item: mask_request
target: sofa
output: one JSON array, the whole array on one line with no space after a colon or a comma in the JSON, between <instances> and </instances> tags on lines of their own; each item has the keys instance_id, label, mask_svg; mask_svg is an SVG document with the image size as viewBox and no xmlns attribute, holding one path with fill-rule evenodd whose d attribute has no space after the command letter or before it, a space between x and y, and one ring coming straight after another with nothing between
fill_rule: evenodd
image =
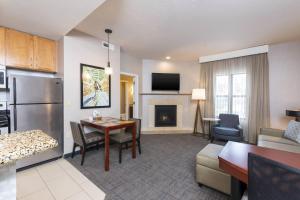
<instances>
[{"instance_id":1,"label":"sofa","mask_svg":"<svg viewBox=\"0 0 300 200\"><path fill-rule=\"evenodd\" d=\"M292 152L296 153L300 153L300 144L289 139L283 138L284 130L275 129L269 128L261 128L260 130L260 134L258 135L258 139L257 144L258 146L270 148L280 150Z\"/></svg>"}]
</instances>

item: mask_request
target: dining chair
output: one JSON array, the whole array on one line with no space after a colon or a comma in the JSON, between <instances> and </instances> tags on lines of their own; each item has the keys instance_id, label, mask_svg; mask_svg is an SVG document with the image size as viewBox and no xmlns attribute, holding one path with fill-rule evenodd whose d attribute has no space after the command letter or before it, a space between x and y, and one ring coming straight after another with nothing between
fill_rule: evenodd
<instances>
[{"instance_id":1,"label":"dining chair","mask_svg":"<svg viewBox=\"0 0 300 200\"><path fill-rule=\"evenodd\" d=\"M121 132L113 134L110 137L110 139L114 142L119 144L119 163L123 162L122 161L122 151L125 144L125 148L128 149L128 144L132 143L132 130L128 128L124 130L121 130ZM132 118L128 120L132 120L136 122L136 142L138 146L138 149L140 155L141 153L141 140L140 142L141 134L141 119Z\"/></svg>"},{"instance_id":2,"label":"dining chair","mask_svg":"<svg viewBox=\"0 0 300 200\"><path fill-rule=\"evenodd\" d=\"M248 177L248 192L247 190L249 200L281 200L285 199L292 200L300 200L299 190L300 188L300 170L286 165L287 164L277 162L257 155L249 152L248 159L248 170L249 168ZM242 198L247 199L246 195Z\"/></svg>"},{"instance_id":3,"label":"dining chair","mask_svg":"<svg viewBox=\"0 0 300 200\"><path fill-rule=\"evenodd\" d=\"M104 139L103 135L99 132L96 131L88 133L85 133L83 127L79 123L70 121L72 122L70 122L72 134L74 142L73 146L72 157L73 158L74 156L76 147L80 147L81 155L82 153L81 165L83 165L85 157L85 152L86 154L87 149L93 146L96 146L97 149L99 149L99 145L104 143Z\"/></svg>"}]
</instances>

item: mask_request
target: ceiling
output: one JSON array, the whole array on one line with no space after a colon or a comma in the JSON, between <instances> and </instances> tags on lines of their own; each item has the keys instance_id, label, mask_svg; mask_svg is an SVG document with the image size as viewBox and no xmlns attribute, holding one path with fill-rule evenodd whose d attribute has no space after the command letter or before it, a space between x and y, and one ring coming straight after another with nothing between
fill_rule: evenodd
<instances>
[{"instance_id":1,"label":"ceiling","mask_svg":"<svg viewBox=\"0 0 300 200\"><path fill-rule=\"evenodd\" d=\"M34 34L53 39L58 39L67 33L71 30L93 11L106 0L90 0L86 1L80 0L0 0L0 26L3 26L26 32Z\"/></svg>"},{"instance_id":2,"label":"ceiling","mask_svg":"<svg viewBox=\"0 0 300 200\"><path fill-rule=\"evenodd\" d=\"M175 60L196 60L202 56L256 46L265 44L269 44L298 39L300 38L300 0L228 0L224 1L220 0L108 0L99 7L76 27L78 30L100 38L106 38L104 31L105 28L109 27L113 29L112 41L121 46L124 51L141 58L150 59L162 59L166 56L170 56Z\"/></svg>"}]
</instances>

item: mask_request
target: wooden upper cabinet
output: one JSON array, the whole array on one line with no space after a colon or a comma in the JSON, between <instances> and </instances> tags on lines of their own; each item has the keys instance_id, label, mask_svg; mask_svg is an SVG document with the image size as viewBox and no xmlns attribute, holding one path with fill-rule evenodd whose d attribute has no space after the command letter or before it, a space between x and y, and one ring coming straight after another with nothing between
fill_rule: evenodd
<instances>
[{"instance_id":1,"label":"wooden upper cabinet","mask_svg":"<svg viewBox=\"0 0 300 200\"><path fill-rule=\"evenodd\" d=\"M6 29L5 36L6 56L5 60L6 64L6 66L14 67L26 69L32 69L33 67L33 36L29 34L17 31L10 29Z\"/></svg>"},{"instance_id":2,"label":"wooden upper cabinet","mask_svg":"<svg viewBox=\"0 0 300 200\"><path fill-rule=\"evenodd\" d=\"M55 41L40 37L36 36L34 36L34 69L39 71L56 72L57 54L57 45Z\"/></svg>"},{"instance_id":3,"label":"wooden upper cabinet","mask_svg":"<svg viewBox=\"0 0 300 200\"><path fill-rule=\"evenodd\" d=\"M1 27L0 28L0 65L5 65L5 28Z\"/></svg>"}]
</instances>

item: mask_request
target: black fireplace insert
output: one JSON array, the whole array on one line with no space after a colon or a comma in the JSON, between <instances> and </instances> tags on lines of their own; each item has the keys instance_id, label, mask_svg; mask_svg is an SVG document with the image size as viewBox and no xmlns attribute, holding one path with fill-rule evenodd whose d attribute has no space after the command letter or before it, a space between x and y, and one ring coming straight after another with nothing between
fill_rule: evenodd
<instances>
[{"instance_id":1,"label":"black fireplace insert","mask_svg":"<svg viewBox=\"0 0 300 200\"><path fill-rule=\"evenodd\" d=\"M155 127L176 127L177 125L177 105L155 105Z\"/></svg>"}]
</instances>

